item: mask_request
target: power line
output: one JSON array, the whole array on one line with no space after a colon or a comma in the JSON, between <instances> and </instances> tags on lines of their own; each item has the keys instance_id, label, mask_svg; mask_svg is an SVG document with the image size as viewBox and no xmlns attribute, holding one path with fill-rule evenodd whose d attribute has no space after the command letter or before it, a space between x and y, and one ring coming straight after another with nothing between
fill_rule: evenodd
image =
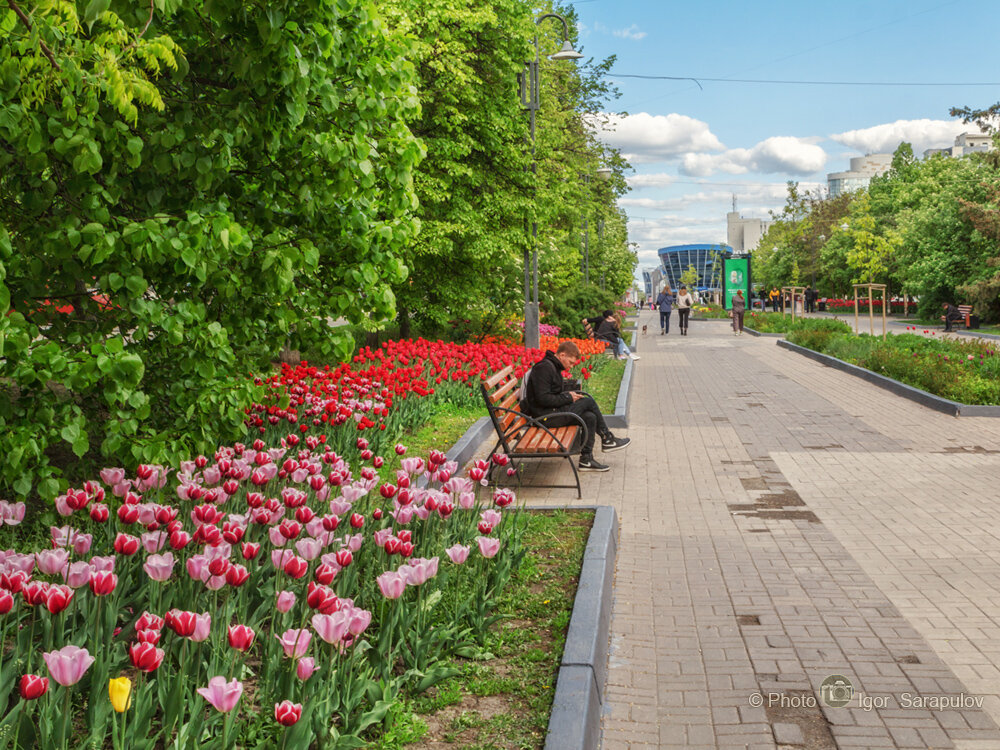
<instances>
[{"instance_id":1,"label":"power line","mask_svg":"<svg viewBox=\"0 0 1000 750\"><path fill-rule=\"evenodd\" d=\"M959 86L980 87L1000 87L1000 82L905 82L813 81L757 79L715 78L702 77L628 74L612 72L608 75L613 78L629 78L657 80L693 81L702 89L701 82L761 84L792 85L847 86L898 87L955 87Z\"/></svg>"}]
</instances>

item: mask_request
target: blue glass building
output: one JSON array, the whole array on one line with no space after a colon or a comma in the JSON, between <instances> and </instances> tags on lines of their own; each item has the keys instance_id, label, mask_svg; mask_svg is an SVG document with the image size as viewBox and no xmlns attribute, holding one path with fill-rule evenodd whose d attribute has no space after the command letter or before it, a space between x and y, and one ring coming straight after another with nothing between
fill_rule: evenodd
<instances>
[{"instance_id":1,"label":"blue glass building","mask_svg":"<svg viewBox=\"0 0 1000 750\"><path fill-rule=\"evenodd\" d=\"M694 266L698 273L698 280L695 286L698 291L721 289L722 258L733 256L733 249L725 244L718 243L714 244L689 244L664 247L659 249L658 253L665 280L675 293L681 284L680 278L690 266Z\"/></svg>"}]
</instances>

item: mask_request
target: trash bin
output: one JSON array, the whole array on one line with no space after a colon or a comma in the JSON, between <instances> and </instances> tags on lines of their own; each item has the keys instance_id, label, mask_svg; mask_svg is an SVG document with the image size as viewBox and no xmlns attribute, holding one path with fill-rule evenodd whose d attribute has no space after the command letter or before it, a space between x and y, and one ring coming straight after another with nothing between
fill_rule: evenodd
<instances>
[{"instance_id":1,"label":"trash bin","mask_svg":"<svg viewBox=\"0 0 1000 750\"><path fill-rule=\"evenodd\" d=\"M826 301L824 300L819 300L817 304L817 308L819 312L825 312L826 310Z\"/></svg>"},{"instance_id":2,"label":"trash bin","mask_svg":"<svg viewBox=\"0 0 1000 750\"><path fill-rule=\"evenodd\" d=\"M979 317L976 315L970 314L968 318L968 329L978 329L980 326Z\"/></svg>"}]
</instances>

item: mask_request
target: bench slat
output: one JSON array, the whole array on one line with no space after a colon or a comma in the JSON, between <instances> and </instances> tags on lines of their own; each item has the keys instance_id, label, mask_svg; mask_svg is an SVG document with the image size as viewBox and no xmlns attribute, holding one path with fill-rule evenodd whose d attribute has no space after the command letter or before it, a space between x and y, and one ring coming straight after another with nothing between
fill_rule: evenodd
<instances>
[{"instance_id":1,"label":"bench slat","mask_svg":"<svg viewBox=\"0 0 1000 750\"><path fill-rule=\"evenodd\" d=\"M507 366L486 380L483 384L487 391L491 391L495 386L509 376L513 374L514 370L512 364Z\"/></svg>"},{"instance_id":2,"label":"bench slat","mask_svg":"<svg viewBox=\"0 0 1000 750\"><path fill-rule=\"evenodd\" d=\"M515 393L519 385L519 379L512 378L508 382L504 384L491 394L491 400L494 404L498 404L502 398L513 390Z\"/></svg>"}]
</instances>

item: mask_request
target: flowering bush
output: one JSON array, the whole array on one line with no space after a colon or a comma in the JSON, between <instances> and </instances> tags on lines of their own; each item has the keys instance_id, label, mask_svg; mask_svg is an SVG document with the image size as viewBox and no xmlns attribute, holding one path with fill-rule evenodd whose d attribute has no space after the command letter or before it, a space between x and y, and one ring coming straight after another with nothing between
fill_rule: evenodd
<instances>
[{"instance_id":1,"label":"flowering bush","mask_svg":"<svg viewBox=\"0 0 1000 750\"><path fill-rule=\"evenodd\" d=\"M844 312L854 310L854 301L853 297L849 299L831 298L824 298L827 311ZM890 299L889 306L889 312L893 314L903 314L907 312L912 313L917 309L918 303L912 300L906 301L899 299ZM859 297L858 308L860 312L868 312L868 302L867 297ZM872 309L881 313L884 301L880 298L872 300Z\"/></svg>"},{"instance_id":2,"label":"flowering bush","mask_svg":"<svg viewBox=\"0 0 1000 750\"><path fill-rule=\"evenodd\" d=\"M487 625L491 604L522 555L513 492L498 488L485 502L480 490L490 469L506 470L505 455L476 463L463 478L437 450L425 458L411 457L398 445L387 458L373 453L364 438L355 438L362 460L351 466L320 437L291 435L269 448L264 442L220 448L211 459L201 456L174 469L141 464L133 477L115 468L56 498L65 525L51 528L51 549L0 552L0 628L4 657L0 671L0 734L17 748L115 745L128 748L233 746L360 747L367 728L383 719L402 686L422 690L453 673L436 664L444 654L472 654ZM7 504L1 523L16 526L23 514Z\"/></svg>"}]
</instances>

